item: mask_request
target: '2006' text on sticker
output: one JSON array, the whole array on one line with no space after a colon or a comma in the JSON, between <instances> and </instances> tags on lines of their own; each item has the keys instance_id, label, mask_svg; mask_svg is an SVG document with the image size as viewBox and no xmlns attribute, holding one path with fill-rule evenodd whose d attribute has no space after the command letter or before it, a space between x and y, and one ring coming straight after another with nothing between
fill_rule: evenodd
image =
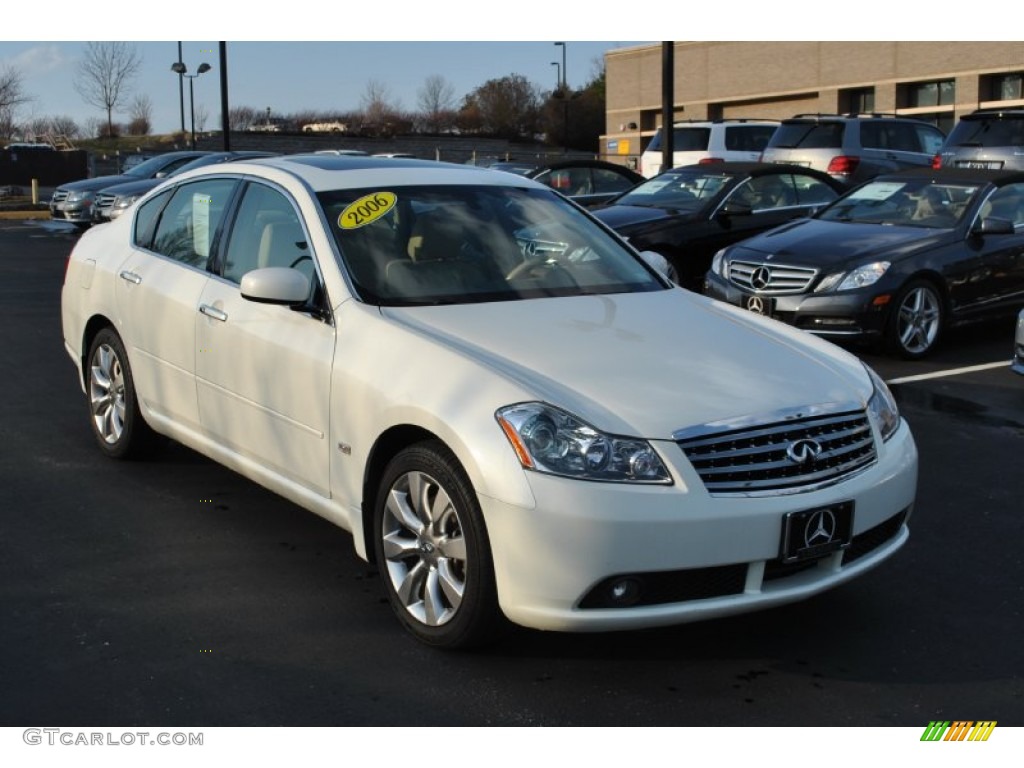
<instances>
[{"instance_id":1,"label":"'2006' text on sticker","mask_svg":"<svg viewBox=\"0 0 1024 768\"><path fill-rule=\"evenodd\" d=\"M375 221L389 212L396 205L397 197L394 193L383 191L361 197L350 204L340 213L338 220L338 226L342 229L355 229L366 225Z\"/></svg>"}]
</instances>

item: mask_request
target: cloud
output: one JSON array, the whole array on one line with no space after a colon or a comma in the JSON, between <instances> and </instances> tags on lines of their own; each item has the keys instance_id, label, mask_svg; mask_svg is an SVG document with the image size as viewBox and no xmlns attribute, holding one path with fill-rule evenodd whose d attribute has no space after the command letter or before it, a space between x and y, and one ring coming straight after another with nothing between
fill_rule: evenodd
<instances>
[{"instance_id":1,"label":"cloud","mask_svg":"<svg viewBox=\"0 0 1024 768\"><path fill-rule=\"evenodd\" d=\"M25 76L29 76L48 73L58 69L64 65L67 60L57 45L53 44L45 44L35 46L7 59L5 63L19 69Z\"/></svg>"}]
</instances>

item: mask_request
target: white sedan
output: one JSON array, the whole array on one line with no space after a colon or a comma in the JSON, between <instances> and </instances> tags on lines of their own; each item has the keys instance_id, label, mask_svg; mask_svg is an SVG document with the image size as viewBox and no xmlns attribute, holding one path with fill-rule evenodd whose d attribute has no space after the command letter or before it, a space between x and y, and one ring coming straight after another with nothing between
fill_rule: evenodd
<instances>
[{"instance_id":1,"label":"white sedan","mask_svg":"<svg viewBox=\"0 0 1024 768\"><path fill-rule=\"evenodd\" d=\"M660 626L732 614L800 600L852 579L883 562L905 543L916 490L917 454L912 437L885 385L855 357L797 330L674 287L614 233L549 188L509 173L416 160L299 156L218 165L185 174L151 192L124 217L86 232L71 254L62 294L63 334L88 402L89 421L101 451L117 459L147 452L158 433L181 442L352 532L357 554L376 563L398 619L419 639L434 646L467 647L490 640L506 621L543 630L594 631Z\"/></svg>"}]
</instances>

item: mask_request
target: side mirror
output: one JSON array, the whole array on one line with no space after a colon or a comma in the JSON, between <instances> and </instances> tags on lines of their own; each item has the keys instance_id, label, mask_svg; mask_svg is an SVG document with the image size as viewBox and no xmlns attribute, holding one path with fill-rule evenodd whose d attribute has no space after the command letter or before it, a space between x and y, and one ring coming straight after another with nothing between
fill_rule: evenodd
<instances>
[{"instance_id":1,"label":"side mirror","mask_svg":"<svg viewBox=\"0 0 1024 768\"><path fill-rule=\"evenodd\" d=\"M155 174L154 178L161 179L167 177L167 172L165 171L160 171Z\"/></svg>"},{"instance_id":2,"label":"side mirror","mask_svg":"<svg viewBox=\"0 0 1024 768\"><path fill-rule=\"evenodd\" d=\"M972 230L972 234L981 235L1007 235L1014 234L1015 230L1014 223L1007 219L988 217L976 222Z\"/></svg>"},{"instance_id":3,"label":"side mirror","mask_svg":"<svg viewBox=\"0 0 1024 768\"><path fill-rule=\"evenodd\" d=\"M670 262L664 256L654 251L646 250L640 252L640 257L653 269L659 274L674 283L678 282L676 273Z\"/></svg>"},{"instance_id":4,"label":"side mirror","mask_svg":"<svg viewBox=\"0 0 1024 768\"><path fill-rule=\"evenodd\" d=\"M723 206L720 213L728 216L743 215L747 215L751 214L753 209L750 204L733 200L727 200Z\"/></svg>"},{"instance_id":5,"label":"side mirror","mask_svg":"<svg viewBox=\"0 0 1024 768\"><path fill-rule=\"evenodd\" d=\"M242 278L240 287L242 297L253 302L291 306L304 304L310 293L310 283L308 278L296 269L284 267L268 267L247 272Z\"/></svg>"}]
</instances>

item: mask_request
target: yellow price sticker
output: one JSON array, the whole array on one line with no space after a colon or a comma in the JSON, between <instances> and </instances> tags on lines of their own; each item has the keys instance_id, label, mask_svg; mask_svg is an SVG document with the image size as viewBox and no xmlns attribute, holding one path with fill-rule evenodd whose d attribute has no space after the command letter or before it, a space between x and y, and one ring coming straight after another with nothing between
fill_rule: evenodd
<instances>
[{"instance_id":1,"label":"yellow price sticker","mask_svg":"<svg viewBox=\"0 0 1024 768\"><path fill-rule=\"evenodd\" d=\"M359 228L375 221L385 215L393 208L397 201L397 197L394 193L383 191L361 197L350 204L342 211L338 218L338 227L346 230Z\"/></svg>"}]
</instances>

